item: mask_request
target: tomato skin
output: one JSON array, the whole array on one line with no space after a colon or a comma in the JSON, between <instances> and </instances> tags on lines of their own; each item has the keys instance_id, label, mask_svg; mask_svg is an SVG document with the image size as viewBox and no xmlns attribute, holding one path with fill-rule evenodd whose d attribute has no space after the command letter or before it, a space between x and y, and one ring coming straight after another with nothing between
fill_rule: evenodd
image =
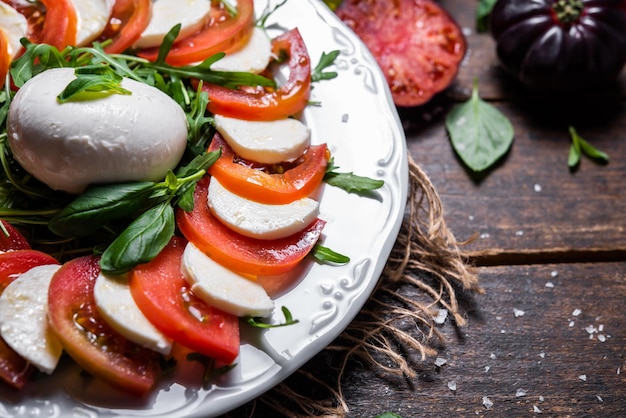
<instances>
[{"instance_id":1,"label":"tomato skin","mask_svg":"<svg viewBox=\"0 0 626 418\"><path fill-rule=\"evenodd\" d=\"M296 166L287 170L281 174L270 174L257 169L245 166L234 161L236 156L234 152L220 135L216 133L210 146L209 151L223 150L221 156L208 170L210 174L218 179L222 185L231 191L248 199L267 204L285 204L310 195L322 182L330 155L325 144L310 147L302 157L302 161Z\"/></svg>"},{"instance_id":2,"label":"tomato skin","mask_svg":"<svg viewBox=\"0 0 626 418\"><path fill-rule=\"evenodd\" d=\"M0 88L3 87L6 81L6 77L9 71L10 66L12 59L9 53L8 48L8 44L6 36L3 30L0 27Z\"/></svg>"},{"instance_id":3,"label":"tomato skin","mask_svg":"<svg viewBox=\"0 0 626 418\"><path fill-rule=\"evenodd\" d=\"M211 177L205 177L197 184L194 196L194 209L190 212L186 212L181 209L177 211L177 224L183 235L191 242L217 262L230 269L243 274L254 275L273 275L285 273L295 268L310 251L320 237L325 221L318 219L302 231L289 237L273 240L263 240L246 237L232 231L211 214L207 202L208 187Z\"/></svg>"},{"instance_id":4,"label":"tomato skin","mask_svg":"<svg viewBox=\"0 0 626 418\"><path fill-rule=\"evenodd\" d=\"M202 61L219 52L230 52L240 48L250 36L254 23L254 0L238 0L237 5L237 13L235 17L230 16L221 3L219 7L212 10L211 16L205 28L195 34L175 42L165 60L169 64L176 66L186 65ZM159 48L147 48L138 52L138 56L154 61L158 57Z\"/></svg>"},{"instance_id":5,"label":"tomato skin","mask_svg":"<svg viewBox=\"0 0 626 418\"><path fill-rule=\"evenodd\" d=\"M76 363L88 372L123 391L140 396L146 394L151 388L160 372L159 357L156 353L129 341L112 329L99 314L96 307L93 293L94 285L100 271L99 257L91 256L84 256L65 262L53 277L49 288L48 313L51 326L66 351Z\"/></svg>"},{"instance_id":6,"label":"tomato skin","mask_svg":"<svg viewBox=\"0 0 626 418\"><path fill-rule=\"evenodd\" d=\"M21 274L36 266L50 264L58 264L57 260L47 254L36 250L26 249L16 249L12 251L0 253L0 294L2 294L5 288ZM0 379L17 389L21 389L25 385L32 374L36 369L16 352L0 337Z\"/></svg>"},{"instance_id":7,"label":"tomato skin","mask_svg":"<svg viewBox=\"0 0 626 418\"><path fill-rule=\"evenodd\" d=\"M1 225L0 228L0 252L25 249L30 249L31 247L29 243L25 237L14 227L9 223L3 220L0 220ZM7 234L4 233L3 228L6 230Z\"/></svg>"},{"instance_id":8,"label":"tomato skin","mask_svg":"<svg viewBox=\"0 0 626 418\"><path fill-rule=\"evenodd\" d=\"M448 87L454 79L467 48L465 37L456 21L438 4L431 0L344 0L336 11L337 16L357 34L368 48L380 66L390 88L394 103L401 107L412 107L426 103L437 93Z\"/></svg>"},{"instance_id":9,"label":"tomato skin","mask_svg":"<svg viewBox=\"0 0 626 418\"><path fill-rule=\"evenodd\" d=\"M43 43L51 45L61 50L68 46L72 46L76 44L77 27L77 16L71 0L40 0L46 8L46 15L41 32L35 41L37 43Z\"/></svg>"},{"instance_id":10,"label":"tomato skin","mask_svg":"<svg viewBox=\"0 0 626 418\"><path fill-rule=\"evenodd\" d=\"M592 87L615 79L626 63L626 0L580 0L581 10L567 18L555 8L556 0L537 0L532 2L520 0L499 0L492 10L489 23L491 33L496 43L496 53L503 69L514 78L531 88L566 91Z\"/></svg>"},{"instance_id":11,"label":"tomato skin","mask_svg":"<svg viewBox=\"0 0 626 418\"><path fill-rule=\"evenodd\" d=\"M141 311L158 329L177 343L187 348L231 365L238 355L240 343L238 317L228 314L207 305L191 293L189 286L181 272L180 265L186 241L179 237L174 237L157 257L148 263L136 267L131 274L130 284L133 297ZM194 312L189 311L188 306L193 306ZM198 319L197 315L202 315L202 320Z\"/></svg>"},{"instance_id":12,"label":"tomato skin","mask_svg":"<svg viewBox=\"0 0 626 418\"><path fill-rule=\"evenodd\" d=\"M140 37L142 33L149 24L152 14L152 0L116 0L114 6L109 23L99 38L100 42L111 38L112 42L104 48L105 52L112 54L121 53L132 46Z\"/></svg>"},{"instance_id":13,"label":"tomato skin","mask_svg":"<svg viewBox=\"0 0 626 418\"><path fill-rule=\"evenodd\" d=\"M287 53L288 57L289 76L287 81L277 89L273 90L258 88L253 91L241 89L233 89L211 84L203 84L203 91L207 92L210 100L207 107L210 112L226 116L248 120L275 120L293 115L301 111L307 106L310 94L311 76L311 61L305 44L297 28L284 33L272 40L272 48L274 55L280 57Z\"/></svg>"}]
</instances>

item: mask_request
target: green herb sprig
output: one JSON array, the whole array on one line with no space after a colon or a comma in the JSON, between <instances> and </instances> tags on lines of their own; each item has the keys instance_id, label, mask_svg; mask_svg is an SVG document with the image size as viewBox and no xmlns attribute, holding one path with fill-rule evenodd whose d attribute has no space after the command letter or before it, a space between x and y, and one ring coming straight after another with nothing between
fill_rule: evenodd
<instances>
[{"instance_id":1,"label":"green herb sprig","mask_svg":"<svg viewBox=\"0 0 626 418\"><path fill-rule=\"evenodd\" d=\"M569 128L569 132L572 142L569 150L568 161L568 166L572 169L576 168L579 164L583 154L590 158L604 164L609 163L609 155L606 153L596 148L580 136L577 132L574 127L570 126Z\"/></svg>"},{"instance_id":2,"label":"green herb sprig","mask_svg":"<svg viewBox=\"0 0 626 418\"><path fill-rule=\"evenodd\" d=\"M299 320L293 318L292 314L287 307L283 306L282 305L281 310L285 318L285 321L277 324L270 324L263 322L262 318L255 317L251 317L247 319L247 323L253 327L258 328L263 328L265 329L281 327L297 324Z\"/></svg>"}]
</instances>

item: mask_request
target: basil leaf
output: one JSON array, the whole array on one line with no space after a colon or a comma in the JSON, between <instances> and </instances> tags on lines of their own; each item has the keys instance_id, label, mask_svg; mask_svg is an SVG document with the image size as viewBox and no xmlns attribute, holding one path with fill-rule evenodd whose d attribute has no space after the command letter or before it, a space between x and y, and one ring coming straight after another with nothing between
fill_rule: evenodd
<instances>
[{"instance_id":1,"label":"basil leaf","mask_svg":"<svg viewBox=\"0 0 626 418\"><path fill-rule=\"evenodd\" d=\"M603 163L609 163L609 158L608 154L596 148L580 136L574 128L570 126L569 131L572 141L572 147L576 149L579 155L578 161L580 159L580 155L583 154L591 158ZM574 167L578 162L576 160L574 164L568 158L568 163L570 167ZM570 147L570 158L572 152Z\"/></svg>"},{"instance_id":2,"label":"basil leaf","mask_svg":"<svg viewBox=\"0 0 626 418\"><path fill-rule=\"evenodd\" d=\"M49 221L48 227L51 231L60 236L67 237L81 237L90 235L107 222L134 214L144 205L155 183L149 182L128 183L89 187L59 213Z\"/></svg>"},{"instance_id":3,"label":"basil leaf","mask_svg":"<svg viewBox=\"0 0 626 418\"><path fill-rule=\"evenodd\" d=\"M315 259L321 262L325 262L337 264L346 264L350 261L349 257L341 254L334 251L329 248L316 244L313 248L312 254Z\"/></svg>"},{"instance_id":4,"label":"basil leaf","mask_svg":"<svg viewBox=\"0 0 626 418\"><path fill-rule=\"evenodd\" d=\"M509 120L497 109L480 98L478 92L477 80L475 79L471 97L467 102L459 104L453 107L446 117L445 124L456 152L467 166L475 172L480 172L490 167L508 151L514 139L514 130Z\"/></svg>"},{"instance_id":5,"label":"basil leaf","mask_svg":"<svg viewBox=\"0 0 626 418\"><path fill-rule=\"evenodd\" d=\"M476 26L478 32L487 32L489 29L489 17L494 6L497 0L479 0L476 10Z\"/></svg>"},{"instance_id":6,"label":"basil leaf","mask_svg":"<svg viewBox=\"0 0 626 418\"><path fill-rule=\"evenodd\" d=\"M102 255L100 263L102 271L109 274L121 274L130 270L139 264L145 263L153 259L167 244L174 234L175 228L175 220L174 211L170 203L166 201L146 211L132 222L109 246Z\"/></svg>"}]
</instances>

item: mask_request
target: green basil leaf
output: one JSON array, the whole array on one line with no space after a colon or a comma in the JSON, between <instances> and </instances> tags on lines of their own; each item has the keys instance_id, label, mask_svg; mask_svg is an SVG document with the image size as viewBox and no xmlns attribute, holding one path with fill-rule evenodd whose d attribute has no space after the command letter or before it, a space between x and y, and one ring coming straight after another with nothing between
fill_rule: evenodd
<instances>
[{"instance_id":1,"label":"green basil leaf","mask_svg":"<svg viewBox=\"0 0 626 418\"><path fill-rule=\"evenodd\" d=\"M175 231L175 220L174 211L170 203L166 201L148 210L138 217L112 242L102 255L100 263L103 272L111 274L121 274L130 270L139 264L148 262L158 255L161 250L168 244Z\"/></svg>"},{"instance_id":2,"label":"green basil leaf","mask_svg":"<svg viewBox=\"0 0 626 418\"><path fill-rule=\"evenodd\" d=\"M341 254L334 251L329 248L316 244L313 248L312 254L316 260L321 262L325 262L337 264L346 264L350 261L349 257Z\"/></svg>"},{"instance_id":3,"label":"green basil leaf","mask_svg":"<svg viewBox=\"0 0 626 418\"><path fill-rule=\"evenodd\" d=\"M90 235L103 225L110 221L134 214L144 205L155 184L151 182L137 182L102 186L93 186L86 189L83 193L79 195L67 206L63 210L50 220L48 226L51 231L60 236L67 237L81 237Z\"/></svg>"},{"instance_id":4,"label":"green basil leaf","mask_svg":"<svg viewBox=\"0 0 626 418\"><path fill-rule=\"evenodd\" d=\"M478 32L488 32L489 28L488 20L492 10L497 0L479 0L476 10L476 26Z\"/></svg>"},{"instance_id":5,"label":"green basil leaf","mask_svg":"<svg viewBox=\"0 0 626 418\"><path fill-rule=\"evenodd\" d=\"M459 104L453 107L446 117L445 124L456 152L467 166L475 172L480 172L490 167L508 151L514 139L514 130L509 120L497 109L479 97L477 82L475 79L471 98L467 102Z\"/></svg>"}]
</instances>

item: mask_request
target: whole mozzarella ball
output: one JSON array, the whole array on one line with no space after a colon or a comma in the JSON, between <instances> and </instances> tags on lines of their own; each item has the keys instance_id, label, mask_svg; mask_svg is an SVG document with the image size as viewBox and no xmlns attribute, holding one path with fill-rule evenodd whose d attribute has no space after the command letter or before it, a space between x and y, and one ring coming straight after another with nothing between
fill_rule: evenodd
<instances>
[{"instance_id":1,"label":"whole mozzarella ball","mask_svg":"<svg viewBox=\"0 0 626 418\"><path fill-rule=\"evenodd\" d=\"M159 181L178 164L185 150L187 141L187 123L184 111L174 100L156 88L124 77L122 87L130 91L131 95L113 94L92 94L87 98L60 103L56 98L75 77L73 68L61 68L45 71L29 80L16 94L10 106L7 122L8 141L15 158L21 166L36 178L54 189L72 193L81 193L89 184L134 181Z\"/></svg>"}]
</instances>

